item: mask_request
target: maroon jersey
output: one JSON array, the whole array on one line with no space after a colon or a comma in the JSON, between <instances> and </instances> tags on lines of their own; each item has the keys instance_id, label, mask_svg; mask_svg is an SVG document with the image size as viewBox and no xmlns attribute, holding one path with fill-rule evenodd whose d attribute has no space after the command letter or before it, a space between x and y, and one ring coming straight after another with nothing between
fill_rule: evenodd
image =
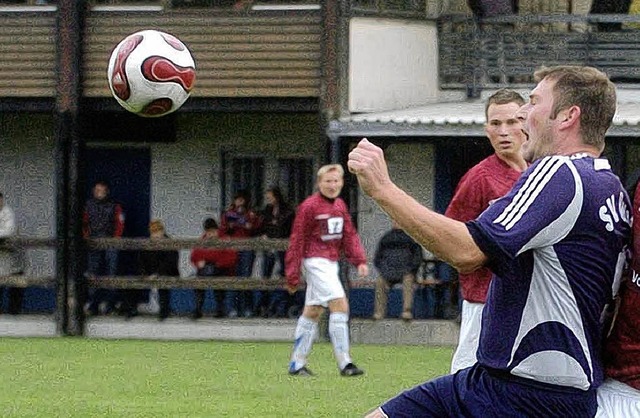
<instances>
[{"instance_id":1,"label":"maroon jersey","mask_svg":"<svg viewBox=\"0 0 640 418\"><path fill-rule=\"evenodd\" d=\"M294 286L299 283L302 260L305 258L320 257L334 261L338 261L343 253L349 262L356 266L366 263L365 251L352 221L345 202L341 198L327 199L319 193L316 193L306 199L299 205L294 222L285 261L287 279L289 284Z\"/></svg>"},{"instance_id":2,"label":"maroon jersey","mask_svg":"<svg viewBox=\"0 0 640 418\"><path fill-rule=\"evenodd\" d=\"M454 196L445 213L447 217L463 222L467 222L476 218L495 200L505 195L522 174L493 154L470 169L461 179L456 189ZM479 303L485 303L492 273L488 268L484 267L471 273L459 275L462 298L470 302Z\"/></svg>"},{"instance_id":3,"label":"maroon jersey","mask_svg":"<svg viewBox=\"0 0 640 418\"><path fill-rule=\"evenodd\" d=\"M612 331L606 342L604 359L605 363L605 372L607 376L628 384L636 389L640 390L640 282L639 278L640 270L640 182L635 191L633 205L633 239L631 269L630 273L623 280L620 287L620 302Z\"/></svg>"}]
</instances>

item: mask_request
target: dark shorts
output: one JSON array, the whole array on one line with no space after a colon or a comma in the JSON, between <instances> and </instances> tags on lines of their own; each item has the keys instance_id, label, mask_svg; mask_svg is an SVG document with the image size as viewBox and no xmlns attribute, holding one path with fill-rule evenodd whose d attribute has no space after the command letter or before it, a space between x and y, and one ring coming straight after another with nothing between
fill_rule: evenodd
<instances>
[{"instance_id":1,"label":"dark shorts","mask_svg":"<svg viewBox=\"0 0 640 418\"><path fill-rule=\"evenodd\" d=\"M489 370L477 364L470 368L461 370L457 374L440 377L408 390L383 404L381 408L389 418L404 417L489 417L504 418L508 417L583 418L595 416L597 406L595 390L581 391L577 389L552 387L516 377L505 376L498 372Z\"/></svg>"}]
</instances>

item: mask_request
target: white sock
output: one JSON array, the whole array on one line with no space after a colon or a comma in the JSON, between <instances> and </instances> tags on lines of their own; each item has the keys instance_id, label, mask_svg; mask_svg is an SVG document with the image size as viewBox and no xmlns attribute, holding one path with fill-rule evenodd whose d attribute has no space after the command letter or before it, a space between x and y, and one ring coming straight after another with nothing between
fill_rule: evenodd
<instances>
[{"instance_id":1,"label":"white sock","mask_svg":"<svg viewBox=\"0 0 640 418\"><path fill-rule=\"evenodd\" d=\"M298 320L295 332L295 338L293 350L289 367L289 371L295 371L305 366L307 357L310 352L318 331L318 323L307 318L301 315Z\"/></svg>"},{"instance_id":2,"label":"white sock","mask_svg":"<svg viewBox=\"0 0 640 418\"><path fill-rule=\"evenodd\" d=\"M330 313L329 322L329 335L334 348L334 352L340 371L348 364L352 362L349 352L350 351L349 342L348 316L346 313L338 312Z\"/></svg>"}]
</instances>

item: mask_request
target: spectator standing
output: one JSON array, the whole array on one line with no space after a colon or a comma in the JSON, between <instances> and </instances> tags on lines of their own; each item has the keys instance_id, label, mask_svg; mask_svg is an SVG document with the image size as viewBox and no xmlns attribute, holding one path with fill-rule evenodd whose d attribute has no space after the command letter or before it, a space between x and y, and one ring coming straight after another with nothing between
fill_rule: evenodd
<instances>
[{"instance_id":1,"label":"spectator standing","mask_svg":"<svg viewBox=\"0 0 640 418\"><path fill-rule=\"evenodd\" d=\"M279 187L273 186L266 191L265 198L267 203L260 215L261 219L258 234L265 238L286 239L290 237L295 212L284 198ZM287 292L283 290L275 290L270 294L266 292L255 292L256 312L268 316L285 317L287 312ZM262 277L266 279L272 277L277 262L279 269L275 274L279 277L285 277L285 250L265 250L262 267Z\"/></svg>"},{"instance_id":2,"label":"spectator standing","mask_svg":"<svg viewBox=\"0 0 640 418\"><path fill-rule=\"evenodd\" d=\"M83 215L83 235L84 239L93 238L121 238L124 230L125 217L122 207L110 197L110 186L105 180L99 180L93 185L92 196L86 203ZM88 268L87 275L96 277L105 276L116 276L118 271L118 250L113 249L105 250L90 250L88 254ZM117 291L97 288L93 294L88 306L88 314L93 315L99 314L99 306L101 302L106 302L105 313L113 311L117 302Z\"/></svg>"},{"instance_id":3,"label":"spectator standing","mask_svg":"<svg viewBox=\"0 0 640 418\"><path fill-rule=\"evenodd\" d=\"M436 213L421 205L392 182L381 149L364 138L349 154L349 169L357 175L361 188L426 249L464 273L489 264L494 272L483 314L477 364L453 374L434 379L404 392L375 409L367 418L473 416L530 416L550 418L593 417L597 410L596 390L603 381L603 366L601 358L602 316L620 276L630 234L630 204L627 193L605 158L600 157L605 147L605 134L612 122L616 109L616 88L607 76L593 67L558 66L535 71L537 85L531 92L529 102L516 112L528 137L522 149L526 161L533 162L505 197L497 200L475 220L464 223Z\"/></svg>"},{"instance_id":4,"label":"spectator standing","mask_svg":"<svg viewBox=\"0 0 640 418\"><path fill-rule=\"evenodd\" d=\"M14 248L2 248L0 251L0 276L7 275L15 275L23 273L23 263L22 250ZM15 237L18 230L14 210L4 202L4 195L0 192L0 246L5 239ZM13 315L17 314L21 312L24 293L24 289L12 287L6 288L2 287L0 290L0 303L2 303L5 297L5 293L8 300L8 305L6 312Z\"/></svg>"},{"instance_id":5,"label":"spectator standing","mask_svg":"<svg viewBox=\"0 0 640 418\"><path fill-rule=\"evenodd\" d=\"M405 320L413 319L412 311L414 294L414 287L417 272L422 262L422 247L403 231L396 222L392 220L392 229L383 235L378 244L374 259L374 264L379 273L376 281L373 319L378 320L386 318L389 289L398 283L402 282L403 306L401 318Z\"/></svg>"},{"instance_id":6,"label":"spectator standing","mask_svg":"<svg viewBox=\"0 0 640 418\"><path fill-rule=\"evenodd\" d=\"M304 266L306 285L305 305L302 314L299 318L295 332L295 341L289 367L289 375L308 376L312 374L306 366L307 359L318 331L318 321L323 310L328 307L330 313L329 318L328 330L340 372L344 376L355 376L365 373L352 362L349 347L349 332L348 325L349 305L339 275L339 261L343 251L348 261L357 268L359 277L368 275L365 252L345 203L339 196L344 184L344 170L340 164L332 164L321 167L317 174L317 186L319 191L306 199L301 203L296 214L285 261L286 275L290 293L294 293L300 281L301 271Z\"/></svg>"},{"instance_id":7,"label":"spectator standing","mask_svg":"<svg viewBox=\"0 0 640 418\"><path fill-rule=\"evenodd\" d=\"M234 239L244 239L253 237L259 228L259 220L258 215L251 209L251 194L246 190L239 190L234 196L233 202L227 210L221 215L220 230L220 236L228 236ZM251 250L240 250L238 253L238 261L236 272L238 277L251 277L255 259L255 251ZM238 294L238 308L245 318L253 316L253 300L251 291L240 291ZM228 316L238 316L232 310Z\"/></svg>"},{"instance_id":8,"label":"spectator standing","mask_svg":"<svg viewBox=\"0 0 640 418\"><path fill-rule=\"evenodd\" d=\"M229 276L235 276L238 259L238 255L237 251L228 249L217 249L204 247L194 249L191 254L191 262L197 270L197 276L202 277ZM233 294L220 290L215 290L214 295L216 302L216 308L215 317L224 317L226 308L226 315L232 317L237 317L237 312L234 307ZM219 238L219 231L217 222L212 218L207 218L203 223L203 227L204 231L201 237L202 241L211 240L215 240ZM193 319L200 319L203 315L203 308L205 296L205 289L195 289L195 309L192 315Z\"/></svg>"},{"instance_id":9,"label":"spectator standing","mask_svg":"<svg viewBox=\"0 0 640 418\"><path fill-rule=\"evenodd\" d=\"M488 98L485 107L485 132L493 149L494 153L473 167L463 176L445 213L448 217L463 222L475 219L493 202L507 193L528 166L522 155L521 148L526 138L522 130L521 123L516 116L516 112L525 102L521 95L513 90L501 89ZM458 346L453 357L451 369L452 373L472 365L476 362L476 353L480 336L482 313L486 300L492 273L488 267L482 267L468 274L459 274L459 281L461 288L462 304L461 323Z\"/></svg>"},{"instance_id":10,"label":"spectator standing","mask_svg":"<svg viewBox=\"0 0 640 418\"><path fill-rule=\"evenodd\" d=\"M155 279L161 276L165 276L176 277L180 275L179 270L179 252L176 250L145 250L140 253L139 260L140 271L143 277ZM159 318L162 322L170 315L170 290L166 288L158 288ZM153 241L165 240L170 238L162 221L158 219L155 219L150 222L149 227L150 240ZM137 300L128 305L129 309L128 316L134 316L138 314L137 309Z\"/></svg>"}]
</instances>

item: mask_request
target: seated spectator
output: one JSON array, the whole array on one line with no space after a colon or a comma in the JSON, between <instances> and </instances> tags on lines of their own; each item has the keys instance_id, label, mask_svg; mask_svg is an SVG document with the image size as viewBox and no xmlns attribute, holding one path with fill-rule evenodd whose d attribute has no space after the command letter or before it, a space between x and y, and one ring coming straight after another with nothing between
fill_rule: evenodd
<instances>
[{"instance_id":1,"label":"seated spectator","mask_svg":"<svg viewBox=\"0 0 640 418\"><path fill-rule=\"evenodd\" d=\"M260 214L261 219L258 235L265 238L286 239L290 236L295 213L285 200L279 187L273 186L266 191L265 196L267 204ZM265 317L273 316L280 317L285 317L287 313L287 290L282 289L271 292L255 292L255 311ZM277 262L279 268L275 275L281 278L285 277L284 268L285 250L266 250L264 254L262 269L262 277L266 279L271 278Z\"/></svg>"},{"instance_id":2,"label":"seated spectator","mask_svg":"<svg viewBox=\"0 0 640 418\"><path fill-rule=\"evenodd\" d=\"M387 308L388 294L391 287L396 284L402 282L403 294L403 309L400 317L405 320L410 320L414 317L412 312L413 302L415 277L422 260L422 248L394 222L391 229L379 241L374 260L374 264L379 273L375 286L374 320L380 320L386 316Z\"/></svg>"},{"instance_id":3,"label":"seated spectator","mask_svg":"<svg viewBox=\"0 0 640 418\"><path fill-rule=\"evenodd\" d=\"M244 239L254 237L259 227L259 217L253 210L251 204L251 195L248 190L242 189L235 193L233 201L227 210L222 213L219 230L219 236L227 236L233 239ZM239 250L236 272L238 277L251 277L253 270L255 258L255 251L251 250ZM244 317L250 317L254 315L254 296L252 291L238 291L238 308ZM235 298L236 292L230 292Z\"/></svg>"},{"instance_id":4,"label":"seated spectator","mask_svg":"<svg viewBox=\"0 0 640 418\"><path fill-rule=\"evenodd\" d=\"M140 253L139 262L141 274L145 277L156 278L159 276L170 276L174 277L179 276L179 252L176 250L145 250ZM169 289L158 289L159 317L161 321L167 318L170 313L170 293ZM149 226L150 240L160 240L170 238L166 233L164 224L161 220L155 219L150 222ZM130 317L138 315L137 306L138 297L132 294L133 300L126 302L127 308L125 312L125 317Z\"/></svg>"},{"instance_id":5,"label":"seated spectator","mask_svg":"<svg viewBox=\"0 0 640 418\"><path fill-rule=\"evenodd\" d=\"M238 259L238 254L236 250L207 248L195 248L191 254L191 262L197 270L197 276L211 277L218 276L235 276ZM222 290L216 290L214 294L216 301L216 308L215 317L221 317L225 315L229 317L237 317L237 312L233 304L233 294L229 294ZM206 218L203 224L204 231L201 240L213 240L218 239L219 235L218 225L215 220L211 218ZM193 319L200 319L203 315L203 308L205 296L205 289L195 289L195 309L192 315ZM224 239L229 239L225 235ZM227 312L225 313L225 303Z\"/></svg>"},{"instance_id":6,"label":"seated spectator","mask_svg":"<svg viewBox=\"0 0 640 418\"><path fill-rule=\"evenodd\" d=\"M0 248L0 275L17 275L23 273L23 257L22 250L11 248ZM17 225L14 212L12 208L4 203L4 196L0 192L0 245L7 238L15 237L17 234ZM22 306L24 292L23 288L10 287L8 288L0 287L0 299L4 299L5 292L8 298L8 306L5 310L10 314L14 315L20 313Z\"/></svg>"}]
</instances>

